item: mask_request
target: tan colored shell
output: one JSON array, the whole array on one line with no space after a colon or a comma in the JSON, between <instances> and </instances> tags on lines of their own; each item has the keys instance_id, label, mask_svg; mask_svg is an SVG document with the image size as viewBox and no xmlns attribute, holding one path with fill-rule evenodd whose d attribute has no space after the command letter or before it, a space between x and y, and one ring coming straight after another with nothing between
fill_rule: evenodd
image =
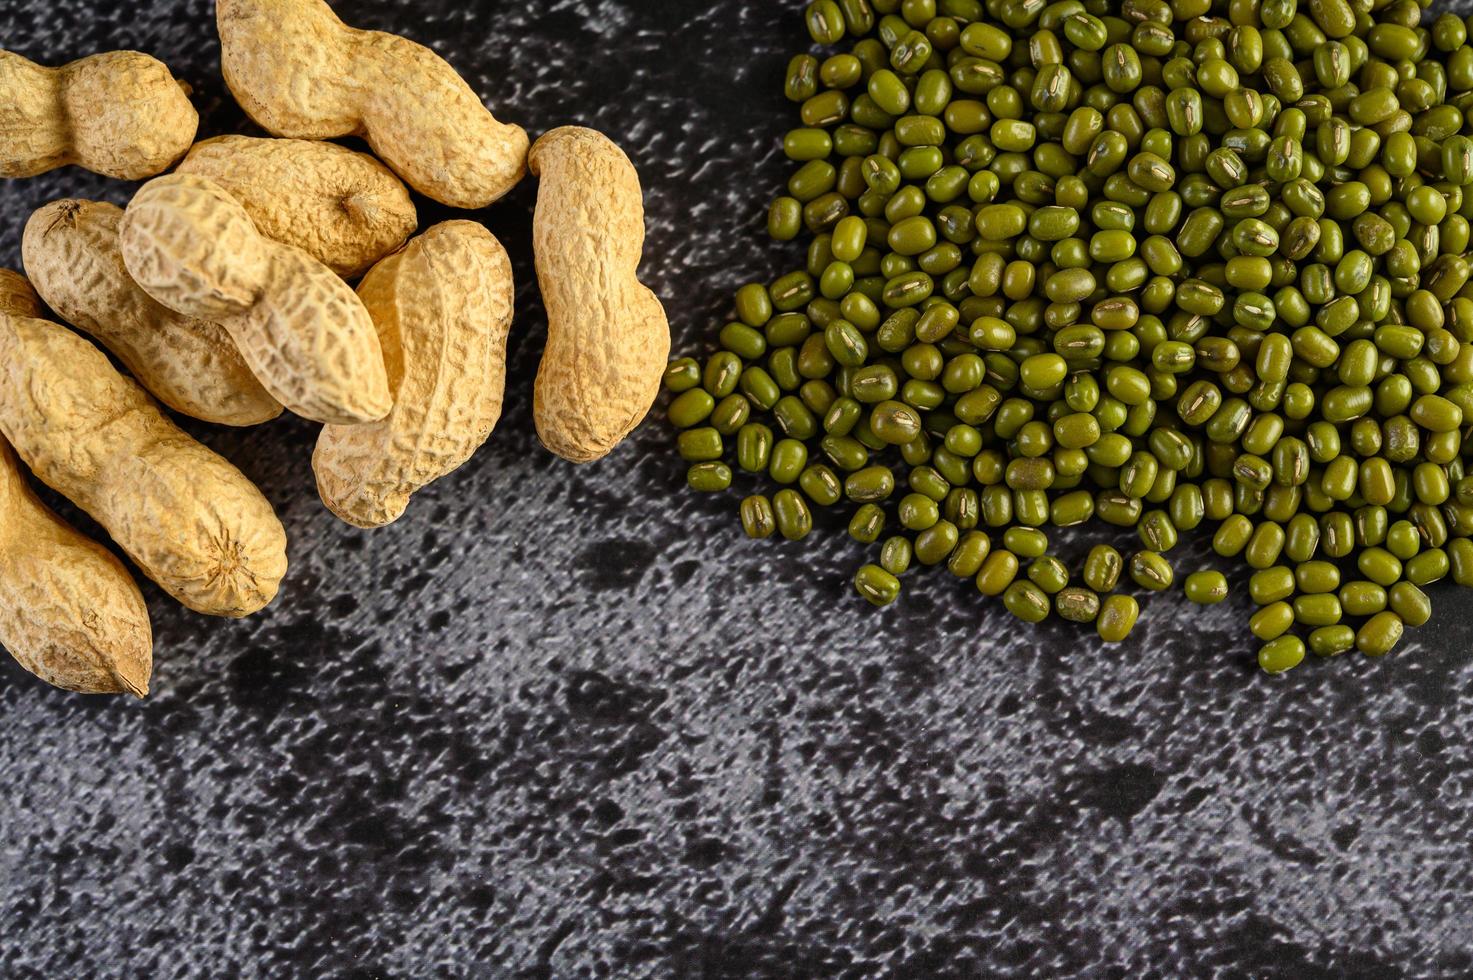
<instances>
[{"instance_id":1,"label":"tan colored shell","mask_svg":"<svg viewBox=\"0 0 1473 980\"><path fill-rule=\"evenodd\" d=\"M548 317L548 340L536 383L534 413L539 435L547 449L574 462L593 461L606 455L645 418L656 396L671 348L668 321L659 299L636 279L644 238L643 202L637 171L620 148L599 132L566 126L543 135L531 150L530 167L541 178L534 220L534 246L538 275Z\"/></svg>"},{"instance_id":2,"label":"tan colored shell","mask_svg":"<svg viewBox=\"0 0 1473 980\"><path fill-rule=\"evenodd\" d=\"M55 69L40 66L12 52L0 51L0 177L30 177L73 163L109 177L136 181L165 171L190 148L199 118L184 89L162 62L136 51L118 51L96 54Z\"/></svg>"},{"instance_id":3,"label":"tan colored shell","mask_svg":"<svg viewBox=\"0 0 1473 980\"><path fill-rule=\"evenodd\" d=\"M242 205L265 237L299 247L346 279L358 277L379 260L401 247L417 227L417 213L404 184L386 167L371 156L329 143L303 140L224 136L196 144L175 172L196 174L213 180Z\"/></svg>"},{"instance_id":4,"label":"tan colored shell","mask_svg":"<svg viewBox=\"0 0 1473 980\"><path fill-rule=\"evenodd\" d=\"M260 234L243 207L212 181L196 175L172 174L146 183L130 204L121 223L121 250L129 274L154 300L182 315L218 321L229 333L246 362L273 397L299 416L325 423L354 424L382 419L393 407L381 347L371 318L351 288L338 276L297 247L274 242Z\"/></svg>"},{"instance_id":5,"label":"tan colored shell","mask_svg":"<svg viewBox=\"0 0 1473 980\"><path fill-rule=\"evenodd\" d=\"M506 341L513 314L514 282L509 256L493 235L475 221L449 221L435 226L371 270L357 289L379 328L396 404L387 419L364 426L326 426L319 439L313 460L321 499L344 521L362 527L381 527L401 517L413 493L462 466L488 438L500 416L504 391Z\"/></svg>"},{"instance_id":6,"label":"tan colored shell","mask_svg":"<svg viewBox=\"0 0 1473 980\"><path fill-rule=\"evenodd\" d=\"M0 268L0 316L6 315L32 317L40 317L41 301L29 280L23 275L10 269Z\"/></svg>"},{"instance_id":7,"label":"tan colored shell","mask_svg":"<svg viewBox=\"0 0 1473 980\"><path fill-rule=\"evenodd\" d=\"M41 306L40 298L25 276L10 269L0 268L0 315L35 317L40 316Z\"/></svg>"},{"instance_id":8,"label":"tan colored shell","mask_svg":"<svg viewBox=\"0 0 1473 980\"><path fill-rule=\"evenodd\" d=\"M82 337L50 321L14 316L0 317L0 430L35 475L97 520L148 576L190 609L214 616L243 617L261 609L274 598L287 567L285 531L265 497L239 470L176 427L137 384L120 374L102 353Z\"/></svg>"},{"instance_id":9,"label":"tan colored shell","mask_svg":"<svg viewBox=\"0 0 1473 980\"><path fill-rule=\"evenodd\" d=\"M31 490L9 445L0 437L0 642L23 668L55 687L81 693L146 695L152 668L152 632L144 599L128 571L111 553L75 530L42 503Z\"/></svg>"},{"instance_id":10,"label":"tan colored shell","mask_svg":"<svg viewBox=\"0 0 1473 980\"><path fill-rule=\"evenodd\" d=\"M0 268L0 314L5 314L36 317L41 315L40 300L31 285L23 275L12 270Z\"/></svg>"},{"instance_id":11,"label":"tan colored shell","mask_svg":"<svg viewBox=\"0 0 1473 980\"><path fill-rule=\"evenodd\" d=\"M347 28L324 0L217 0L217 24L221 40L223 75L234 96L251 118L273 135L313 140L361 134L376 154L416 190L449 206L476 210L500 198L519 182L525 172L528 138L520 127L499 123L463 79L433 51L398 35Z\"/></svg>"},{"instance_id":12,"label":"tan colored shell","mask_svg":"<svg viewBox=\"0 0 1473 980\"><path fill-rule=\"evenodd\" d=\"M54 686L81 693L146 695L152 668L152 633L146 605L131 575L112 554L68 525L34 495L8 442L0 436L0 642L24 668ZM10 270L0 269L0 316L38 316L39 300L24 277Z\"/></svg>"},{"instance_id":13,"label":"tan colored shell","mask_svg":"<svg viewBox=\"0 0 1473 980\"><path fill-rule=\"evenodd\" d=\"M22 245L24 261L35 286L58 315L108 348L146 389L175 411L220 425L253 426L277 417L283 409L251 372L226 330L215 322L180 315L158 303L134 283L123 264L118 229L124 212L110 203L62 199L38 209L26 224Z\"/></svg>"}]
</instances>

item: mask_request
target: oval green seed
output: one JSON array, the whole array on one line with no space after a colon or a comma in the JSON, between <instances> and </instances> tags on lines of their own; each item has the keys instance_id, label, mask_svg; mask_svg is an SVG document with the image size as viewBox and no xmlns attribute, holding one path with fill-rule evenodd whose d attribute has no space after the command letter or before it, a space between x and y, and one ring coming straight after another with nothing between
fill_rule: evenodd
<instances>
[{"instance_id":1,"label":"oval green seed","mask_svg":"<svg viewBox=\"0 0 1473 980\"><path fill-rule=\"evenodd\" d=\"M870 564L862 567L855 575L854 586L859 595L877 608L892 604L899 596L902 587L899 579L879 566Z\"/></svg>"},{"instance_id":2,"label":"oval green seed","mask_svg":"<svg viewBox=\"0 0 1473 980\"><path fill-rule=\"evenodd\" d=\"M790 541L796 541L804 538L811 532L813 525L812 514L803 498L793 489L782 489L774 495L772 502L778 530L782 537Z\"/></svg>"},{"instance_id":3,"label":"oval green seed","mask_svg":"<svg viewBox=\"0 0 1473 980\"><path fill-rule=\"evenodd\" d=\"M1162 555L1148 551L1140 551L1132 555L1129 565L1129 569L1132 580L1140 587L1153 591L1163 591L1171 587L1174 581L1174 572L1169 562Z\"/></svg>"},{"instance_id":4,"label":"oval green seed","mask_svg":"<svg viewBox=\"0 0 1473 980\"><path fill-rule=\"evenodd\" d=\"M1290 635L1276 638L1260 648L1258 655L1259 666L1266 672L1272 674L1279 674L1298 666L1304 659L1306 651L1304 642L1298 637Z\"/></svg>"},{"instance_id":5,"label":"oval green seed","mask_svg":"<svg viewBox=\"0 0 1473 980\"><path fill-rule=\"evenodd\" d=\"M702 462L691 466L687 473L687 481L691 489L700 492L719 492L731 487L733 476L730 467L721 462Z\"/></svg>"},{"instance_id":6,"label":"oval green seed","mask_svg":"<svg viewBox=\"0 0 1473 980\"><path fill-rule=\"evenodd\" d=\"M1139 614L1139 605L1133 597L1121 594L1113 594L1104 600L1097 619L1097 632L1101 640L1107 643L1120 643L1126 640L1135 627Z\"/></svg>"},{"instance_id":7,"label":"oval green seed","mask_svg":"<svg viewBox=\"0 0 1473 980\"><path fill-rule=\"evenodd\" d=\"M1371 617L1356 633L1356 646L1365 656L1380 657L1390 653L1401 640L1404 629L1404 624L1400 616L1390 610Z\"/></svg>"},{"instance_id":8,"label":"oval green seed","mask_svg":"<svg viewBox=\"0 0 1473 980\"><path fill-rule=\"evenodd\" d=\"M772 537L777 529L775 514L771 502L766 496L754 495L743 499L740 509L741 522L748 537L755 539L766 539Z\"/></svg>"},{"instance_id":9,"label":"oval green seed","mask_svg":"<svg viewBox=\"0 0 1473 980\"><path fill-rule=\"evenodd\" d=\"M1223 573L1212 570L1194 572L1186 578L1184 586L1186 596L1191 602L1202 605L1213 605L1225 601L1229 594L1229 585L1226 577Z\"/></svg>"},{"instance_id":10,"label":"oval green seed","mask_svg":"<svg viewBox=\"0 0 1473 980\"><path fill-rule=\"evenodd\" d=\"M1013 615L1022 621L1035 624L1041 622L1047 618L1051 609L1051 603L1047 594L1035 584L1025 581L1015 581L1008 586L1003 595L1004 605Z\"/></svg>"}]
</instances>

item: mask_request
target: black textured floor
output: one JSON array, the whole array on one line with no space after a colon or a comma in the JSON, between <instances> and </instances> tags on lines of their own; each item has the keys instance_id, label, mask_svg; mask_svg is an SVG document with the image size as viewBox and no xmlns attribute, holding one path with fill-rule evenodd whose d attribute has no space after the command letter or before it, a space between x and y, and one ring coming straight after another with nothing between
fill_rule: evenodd
<instances>
[{"instance_id":1,"label":"black textured floor","mask_svg":"<svg viewBox=\"0 0 1473 980\"><path fill-rule=\"evenodd\" d=\"M293 569L274 608L238 625L188 615L147 586L158 639L155 695L143 704L79 698L48 689L6 661L0 686L0 976L663 976L1448 976L1473 972L1473 656L1473 596L1437 591L1437 623L1384 663L1349 656L1274 679L1258 674L1242 624L1247 599L1201 615L1175 597L1157 601L1131 644L1105 650L1065 623L1020 632L998 606L939 576L913 580L904 604L877 615L851 596L848 578L861 552L833 528L801 545L749 544L736 526L736 496L694 500L658 422L601 464L577 469L541 453L529 423L530 390L544 331L530 271L530 185L483 216L517 258L521 293L506 414L491 444L462 472L420 495L399 525L370 535L339 525L316 500L309 464L314 427L291 419L249 433L198 432L260 482L288 525ZM349 22L406 32L446 54L502 116L538 132L569 121L598 127L626 146L643 173L651 227L644 271L669 308L680 352L701 350L737 284L783 271L797 251L764 241L765 202L786 177L775 143L793 115L779 93L784 63L803 37L798 2L680 0L341 0ZM208 0L0 0L0 44L49 63L121 46L157 54L194 86L207 135L239 130L243 119L222 85ZM127 200L131 188L70 169L39 180L0 183L0 265L15 266L28 212L59 195Z\"/></svg>"}]
</instances>

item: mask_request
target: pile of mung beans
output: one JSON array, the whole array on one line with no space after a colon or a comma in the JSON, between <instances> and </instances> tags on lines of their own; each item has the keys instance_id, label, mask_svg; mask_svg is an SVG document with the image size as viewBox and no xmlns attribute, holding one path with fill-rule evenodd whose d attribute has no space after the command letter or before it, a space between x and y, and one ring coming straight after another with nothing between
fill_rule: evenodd
<instances>
[{"instance_id":1,"label":"pile of mung beans","mask_svg":"<svg viewBox=\"0 0 1473 980\"><path fill-rule=\"evenodd\" d=\"M1467 256L1473 212L1473 23L1408 0L814 0L803 13L815 47L791 60L784 85L802 120L783 140L796 169L767 216L775 239L810 237L804 268L739 290L715 354L669 365L669 412L694 490L726 491L740 472L758 476L764 489L740 502L747 535L801 540L813 529L813 507L852 507L849 534L879 551L853 578L858 595L880 607L896 600L911 566L943 566L1030 623L1052 616L1093 625L1104 642L1124 641L1140 614L1133 592L1166 592L1179 580L1168 556L1183 532L1210 531L1217 555L1247 562L1260 666L1277 674L1315 653L1384 655L1431 614L1424 587L1445 577L1473 587L1473 475L1464 476L1463 428L1473 413L1473 288ZM1075 577L1049 533L1094 521L1136 531L1138 550L1095 545ZM1229 597L1228 578L1208 568L1181 577L1189 601L1212 605Z\"/></svg>"}]
</instances>

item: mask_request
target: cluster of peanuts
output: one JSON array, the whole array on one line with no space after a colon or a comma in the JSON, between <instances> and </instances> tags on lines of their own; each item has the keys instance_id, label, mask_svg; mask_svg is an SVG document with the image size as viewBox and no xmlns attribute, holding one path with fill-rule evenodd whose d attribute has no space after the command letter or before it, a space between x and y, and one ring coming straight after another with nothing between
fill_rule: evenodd
<instances>
[{"instance_id":1,"label":"cluster of peanuts","mask_svg":"<svg viewBox=\"0 0 1473 980\"><path fill-rule=\"evenodd\" d=\"M27 220L21 246L26 275L0 269L0 642L24 668L57 687L84 693L147 694L154 657L149 611L129 570L112 552L67 524L35 496L24 470L92 516L137 568L188 609L207 615L245 618L273 602L287 569L287 535L267 498L236 467L182 431L167 412L228 426L262 425L286 411L323 424L312 462L322 500L340 519L365 529L385 526L404 514L412 494L463 465L489 438L501 415L514 295L512 264L498 240L476 220L448 220L420 232L410 189L450 207L475 211L500 199L530 171L539 178L533 244L549 334L535 386L535 426L546 448L575 463L603 458L644 418L655 398L669 352L669 327L661 303L635 276L645 238L642 195L636 170L618 146L596 131L556 128L531 145L523 128L498 122L462 78L435 53L403 37L346 27L323 0L217 0L223 74L236 100L270 137L224 136L195 144L198 118L187 89L160 61L135 51L108 52L52 69L0 49L0 177L25 178L68 165L143 184L127 207L69 198L48 203ZM325 141L361 136L371 155Z\"/></svg>"}]
</instances>

